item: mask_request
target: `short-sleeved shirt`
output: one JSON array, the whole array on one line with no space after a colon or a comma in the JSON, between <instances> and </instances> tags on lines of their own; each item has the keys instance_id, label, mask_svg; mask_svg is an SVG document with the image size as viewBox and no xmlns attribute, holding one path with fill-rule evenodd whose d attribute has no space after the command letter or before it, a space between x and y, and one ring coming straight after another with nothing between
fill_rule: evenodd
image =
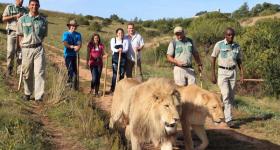
<instances>
[{"instance_id":1,"label":"short-sleeved shirt","mask_svg":"<svg viewBox=\"0 0 280 150\"><path fill-rule=\"evenodd\" d=\"M140 34L136 32L131 38L127 35L126 34L125 38L128 39L129 43L129 48L127 54L127 58L133 61L135 61L135 52L133 48L138 47L140 47L144 46L144 41L141 35ZM137 57L138 60L142 59L141 58L141 51L139 51Z\"/></svg>"},{"instance_id":2,"label":"short-sleeved shirt","mask_svg":"<svg viewBox=\"0 0 280 150\"><path fill-rule=\"evenodd\" d=\"M81 34L75 31L73 32L71 32L67 31L63 33L62 40L63 42L67 42L69 45L73 45L76 46L81 45L82 41L82 39ZM75 53L74 49L68 48L64 46L64 57L71 56L76 56L76 51Z\"/></svg>"},{"instance_id":3,"label":"short-sleeved shirt","mask_svg":"<svg viewBox=\"0 0 280 150\"><path fill-rule=\"evenodd\" d=\"M195 46L190 38L185 37L185 38L181 40L182 41L176 39L176 40L170 42L168 47L167 54L174 57L175 60L181 61L184 65L185 66L191 66L192 64L192 57L193 53L197 51L195 47Z\"/></svg>"},{"instance_id":4,"label":"short-sleeved shirt","mask_svg":"<svg viewBox=\"0 0 280 150\"><path fill-rule=\"evenodd\" d=\"M27 14L25 15L24 15L20 18L19 19L17 27L17 35L22 35L23 37L21 44L23 46L28 46L32 44L35 44L42 43L44 39L47 35L48 31L48 23L45 17L39 15L35 16L31 16L31 14Z\"/></svg>"},{"instance_id":5,"label":"short-sleeved shirt","mask_svg":"<svg viewBox=\"0 0 280 150\"><path fill-rule=\"evenodd\" d=\"M16 15L20 13L25 14L29 13L28 12L28 10L24 7L20 6L22 7L17 6L13 4L11 5L7 5L4 11L2 17L3 15L3 17ZM9 20L7 23L6 29L8 30L8 29L16 31L17 27L17 19L14 18L14 19Z\"/></svg>"},{"instance_id":6,"label":"short-sleeved shirt","mask_svg":"<svg viewBox=\"0 0 280 150\"><path fill-rule=\"evenodd\" d=\"M242 52L240 47L237 43L233 42L234 43L230 44L224 39L216 43L214 47L213 51L211 55L213 57L218 57L218 65L220 66L227 67L231 67L235 65L237 65L237 60L242 60Z\"/></svg>"}]
</instances>

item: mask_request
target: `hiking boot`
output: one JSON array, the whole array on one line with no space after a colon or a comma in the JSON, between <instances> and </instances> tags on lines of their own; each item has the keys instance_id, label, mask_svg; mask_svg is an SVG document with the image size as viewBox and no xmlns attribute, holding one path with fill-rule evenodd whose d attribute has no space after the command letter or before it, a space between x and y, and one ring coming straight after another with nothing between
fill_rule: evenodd
<instances>
[{"instance_id":1,"label":"hiking boot","mask_svg":"<svg viewBox=\"0 0 280 150\"><path fill-rule=\"evenodd\" d=\"M12 76L13 68L12 67L8 67L7 74L8 76Z\"/></svg>"},{"instance_id":2,"label":"hiking boot","mask_svg":"<svg viewBox=\"0 0 280 150\"><path fill-rule=\"evenodd\" d=\"M24 95L23 98L24 101L30 101L31 100L31 96L29 95Z\"/></svg>"},{"instance_id":3,"label":"hiking boot","mask_svg":"<svg viewBox=\"0 0 280 150\"><path fill-rule=\"evenodd\" d=\"M229 128L239 128L233 121L229 121L227 122L226 122Z\"/></svg>"}]
</instances>

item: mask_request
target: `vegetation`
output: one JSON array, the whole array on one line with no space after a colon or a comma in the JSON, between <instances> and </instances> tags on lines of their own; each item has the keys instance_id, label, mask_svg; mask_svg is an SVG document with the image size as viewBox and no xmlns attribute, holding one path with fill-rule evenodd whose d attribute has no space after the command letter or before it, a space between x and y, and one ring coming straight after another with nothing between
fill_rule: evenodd
<instances>
[{"instance_id":1,"label":"vegetation","mask_svg":"<svg viewBox=\"0 0 280 150\"><path fill-rule=\"evenodd\" d=\"M256 16L260 16L269 15L273 14L277 12L280 12L280 5L278 4L273 4L265 2L262 4L258 4L255 6L250 10L247 3L245 2L241 7L232 13L232 15L233 17L238 19L243 18L251 17Z\"/></svg>"},{"instance_id":2,"label":"vegetation","mask_svg":"<svg viewBox=\"0 0 280 150\"><path fill-rule=\"evenodd\" d=\"M92 23L91 23L89 27L88 28L89 30L93 31L97 32L96 31L100 32L102 30L102 26L97 22L96 21Z\"/></svg>"},{"instance_id":3,"label":"vegetation","mask_svg":"<svg viewBox=\"0 0 280 150\"><path fill-rule=\"evenodd\" d=\"M224 38L224 30L228 27L233 27L237 32L238 33L241 29L241 27L239 23L235 20L231 18L230 18L223 14L218 12L211 12L213 13L208 13L192 21L188 29L188 32L193 39L198 44L203 44L203 45L210 42L214 43Z\"/></svg>"},{"instance_id":4,"label":"vegetation","mask_svg":"<svg viewBox=\"0 0 280 150\"><path fill-rule=\"evenodd\" d=\"M246 28L238 39L239 44L242 46L244 54L244 60L245 72L247 77L256 78L264 78L266 81L265 88L267 94L276 96L280 96L280 78L279 80L280 73L278 68L280 63L279 59L280 53L279 39L280 39L280 19L269 19L257 23L255 26Z\"/></svg>"}]
</instances>

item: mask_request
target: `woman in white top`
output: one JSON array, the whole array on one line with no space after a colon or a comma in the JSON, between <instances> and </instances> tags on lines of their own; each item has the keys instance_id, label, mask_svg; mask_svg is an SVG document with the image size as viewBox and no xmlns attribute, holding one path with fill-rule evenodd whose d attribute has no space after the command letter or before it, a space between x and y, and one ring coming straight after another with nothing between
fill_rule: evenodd
<instances>
[{"instance_id":1,"label":"woman in white top","mask_svg":"<svg viewBox=\"0 0 280 150\"><path fill-rule=\"evenodd\" d=\"M119 80L123 79L124 78L125 70L126 58L127 60L126 52L127 54L129 44L127 39L124 38L124 31L122 28L118 28L116 31L116 37L112 38L110 42L110 46L112 51L112 66L113 72L111 88L110 93L114 92L116 83L117 72L118 62L119 53L121 53L121 57L119 73Z\"/></svg>"}]
</instances>

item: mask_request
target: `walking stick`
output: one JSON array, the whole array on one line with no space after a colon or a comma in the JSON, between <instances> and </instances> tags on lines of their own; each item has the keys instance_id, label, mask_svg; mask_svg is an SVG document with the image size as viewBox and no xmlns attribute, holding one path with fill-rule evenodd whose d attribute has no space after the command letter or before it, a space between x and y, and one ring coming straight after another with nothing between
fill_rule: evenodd
<instances>
[{"instance_id":1,"label":"walking stick","mask_svg":"<svg viewBox=\"0 0 280 150\"><path fill-rule=\"evenodd\" d=\"M108 61L108 57L106 58L105 67L105 73L104 80L103 93L103 97L105 97L106 87L107 75Z\"/></svg>"},{"instance_id":2,"label":"walking stick","mask_svg":"<svg viewBox=\"0 0 280 150\"><path fill-rule=\"evenodd\" d=\"M201 72L199 73L200 79L200 87L202 88L203 87L202 82L202 73Z\"/></svg>"},{"instance_id":3,"label":"walking stick","mask_svg":"<svg viewBox=\"0 0 280 150\"><path fill-rule=\"evenodd\" d=\"M135 67L134 65L135 69L135 79L137 77L137 73L138 61L137 55L138 53L137 49L135 49Z\"/></svg>"},{"instance_id":4,"label":"walking stick","mask_svg":"<svg viewBox=\"0 0 280 150\"><path fill-rule=\"evenodd\" d=\"M19 91L21 86L22 78L23 75L22 71L22 67L23 65L21 63L20 72L20 77L19 78L17 91Z\"/></svg>"},{"instance_id":5,"label":"walking stick","mask_svg":"<svg viewBox=\"0 0 280 150\"><path fill-rule=\"evenodd\" d=\"M118 63L117 70L116 84L117 84L119 76L120 63L121 59L121 52L119 51Z\"/></svg>"},{"instance_id":6,"label":"walking stick","mask_svg":"<svg viewBox=\"0 0 280 150\"><path fill-rule=\"evenodd\" d=\"M79 56L79 52L77 52L77 61L76 59L77 63L77 67L76 65L77 69L77 77L76 75L77 84L76 82L77 87L76 87L78 91L79 87L79 60L80 62Z\"/></svg>"}]
</instances>

